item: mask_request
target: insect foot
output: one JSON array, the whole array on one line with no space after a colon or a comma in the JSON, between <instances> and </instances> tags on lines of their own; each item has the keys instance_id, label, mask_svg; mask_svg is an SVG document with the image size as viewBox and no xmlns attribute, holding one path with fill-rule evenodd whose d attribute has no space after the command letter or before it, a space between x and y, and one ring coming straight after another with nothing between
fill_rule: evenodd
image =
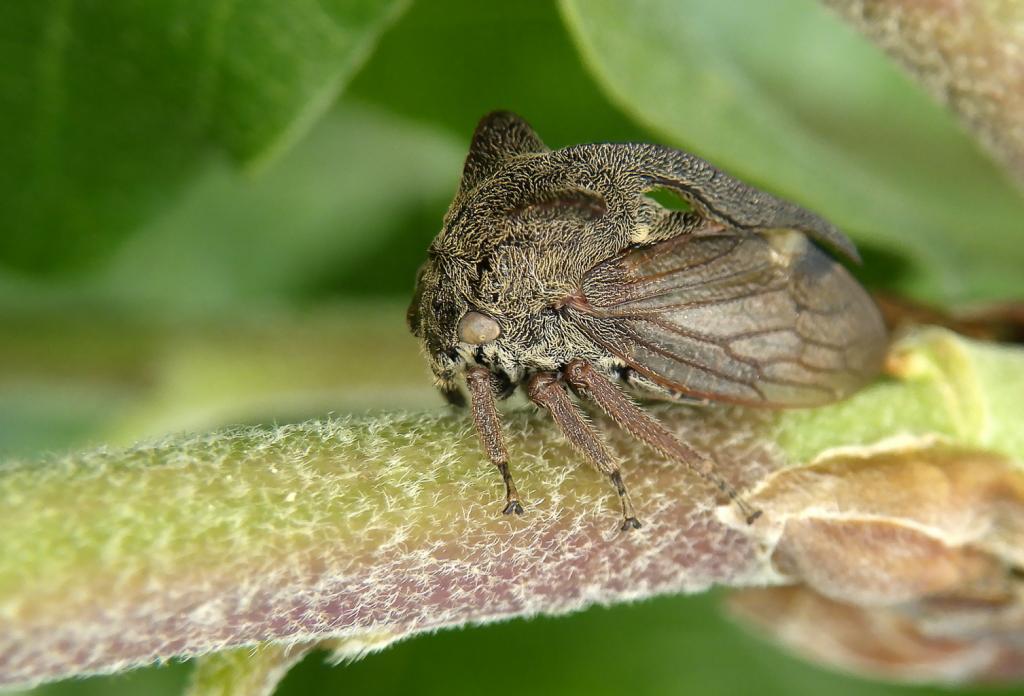
<instances>
[{"instance_id":1,"label":"insect foot","mask_svg":"<svg viewBox=\"0 0 1024 696\"><path fill-rule=\"evenodd\" d=\"M550 150L524 120L510 112L495 112L482 119L473 136L457 193L420 271L406 321L421 342L438 386L449 403L462 404L462 378L470 392L473 417L484 450L505 481L507 514L523 509L511 475L495 402L522 388L549 413L572 444L617 487L627 529L639 526L616 463L567 390L594 404L634 438L691 469L730 498L750 524L760 516L721 475L713 461L690 448L620 390L623 376L631 373L630 390L651 399L674 400L684 396L754 408L815 407L845 399L878 376L889 340L877 306L840 261L860 261L855 245L828 221L794 204L748 186L692 155L668 147L641 143L603 143ZM685 213L660 205L646 194L656 190L672 192L690 205Z\"/></svg>"},{"instance_id":2,"label":"insect foot","mask_svg":"<svg viewBox=\"0 0 1024 696\"><path fill-rule=\"evenodd\" d=\"M506 488L506 505L503 510L503 514L508 515L513 514L522 515L524 511L523 507L519 499L519 496L509 470L507 462L498 466Z\"/></svg>"},{"instance_id":3,"label":"insect foot","mask_svg":"<svg viewBox=\"0 0 1024 696\"><path fill-rule=\"evenodd\" d=\"M628 493L625 488L619 471L614 471L610 477L622 502L624 520L620 528L623 531L629 531L633 529L640 529L642 525L635 515L631 500Z\"/></svg>"}]
</instances>

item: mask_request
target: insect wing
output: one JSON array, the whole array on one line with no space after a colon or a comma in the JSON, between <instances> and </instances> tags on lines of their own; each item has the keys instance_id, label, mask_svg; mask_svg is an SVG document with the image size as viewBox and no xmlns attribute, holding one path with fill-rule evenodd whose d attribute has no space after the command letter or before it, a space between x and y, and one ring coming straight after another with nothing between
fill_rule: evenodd
<instances>
[{"instance_id":1,"label":"insect wing","mask_svg":"<svg viewBox=\"0 0 1024 696\"><path fill-rule=\"evenodd\" d=\"M631 250L591 269L583 280L584 303L572 309L584 331L597 343L663 391L746 404L783 407L812 406L841 399L867 383L879 371L887 340L881 317L872 300L846 270L798 232L782 231L762 235L724 230L721 234L681 236L649 247Z\"/></svg>"}]
</instances>

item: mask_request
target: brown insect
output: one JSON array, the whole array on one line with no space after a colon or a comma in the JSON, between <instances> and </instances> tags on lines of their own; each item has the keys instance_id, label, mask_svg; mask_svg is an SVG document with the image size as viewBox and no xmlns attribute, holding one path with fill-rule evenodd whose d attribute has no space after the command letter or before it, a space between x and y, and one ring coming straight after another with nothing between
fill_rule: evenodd
<instances>
[{"instance_id":1,"label":"brown insect","mask_svg":"<svg viewBox=\"0 0 1024 696\"><path fill-rule=\"evenodd\" d=\"M591 144L550 151L524 120L506 111L486 115L475 131L459 189L419 273L407 320L413 333L423 341L438 387L451 404L465 405L460 376L470 391L474 421L487 454L503 476L506 492L505 514L523 512L510 469L495 402L508 396L523 383L530 400L548 410L569 441L613 483L622 503L623 529L640 528L617 462L570 394L591 402L637 439L689 467L735 500L750 523L758 516L715 470L713 462L694 451L635 403L626 392L645 398L714 400L761 407L807 407L843 399L878 374L887 340L880 313L860 285L814 242L859 263L855 246L831 224L802 208L748 186L684 151L648 144ZM666 188L690 205L690 210L667 209L644 194Z\"/></svg>"}]
</instances>

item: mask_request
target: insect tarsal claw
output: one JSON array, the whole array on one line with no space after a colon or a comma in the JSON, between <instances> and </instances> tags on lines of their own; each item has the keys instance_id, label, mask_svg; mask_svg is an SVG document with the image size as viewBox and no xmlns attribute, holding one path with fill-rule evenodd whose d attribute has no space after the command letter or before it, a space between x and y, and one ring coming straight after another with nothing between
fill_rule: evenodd
<instances>
[{"instance_id":1,"label":"insect tarsal claw","mask_svg":"<svg viewBox=\"0 0 1024 696\"><path fill-rule=\"evenodd\" d=\"M513 514L518 515L523 515L524 510L521 504L518 500L509 500L503 510L503 515L509 515Z\"/></svg>"},{"instance_id":2,"label":"insect tarsal claw","mask_svg":"<svg viewBox=\"0 0 1024 696\"><path fill-rule=\"evenodd\" d=\"M635 517L629 517L624 519L620 529L627 532L635 529L639 529L642 527L642 523Z\"/></svg>"}]
</instances>

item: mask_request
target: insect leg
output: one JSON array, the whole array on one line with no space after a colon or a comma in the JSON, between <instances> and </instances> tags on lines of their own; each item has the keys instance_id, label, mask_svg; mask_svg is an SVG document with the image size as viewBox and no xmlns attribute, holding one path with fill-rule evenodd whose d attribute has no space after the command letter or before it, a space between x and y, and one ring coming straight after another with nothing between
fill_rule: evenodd
<instances>
[{"instance_id":1,"label":"insect leg","mask_svg":"<svg viewBox=\"0 0 1024 696\"><path fill-rule=\"evenodd\" d=\"M506 505L502 513L522 515L523 511L519 495L509 470L508 453L503 440L494 395L494 382L491 374L486 368L474 367L466 371L466 380L471 394L472 410L475 426L485 450L490 460L498 469L502 476L506 491Z\"/></svg>"},{"instance_id":2,"label":"insect leg","mask_svg":"<svg viewBox=\"0 0 1024 696\"><path fill-rule=\"evenodd\" d=\"M673 459L682 462L731 498L744 516L749 525L761 515L761 511L753 509L728 482L715 471L713 462L686 445L677 438L659 422L630 399L608 379L602 375L585 360L574 360L567 365L564 372L567 381L573 388L593 401L610 417L630 434Z\"/></svg>"},{"instance_id":3,"label":"insect leg","mask_svg":"<svg viewBox=\"0 0 1024 696\"><path fill-rule=\"evenodd\" d=\"M623 483L618 464L600 440L598 434L585 420L580 410L574 403L556 373L545 372L536 374L529 380L528 395L531 400L549 411L553 419L573 446L585 455L600 472L608 476L615 487L621 501L623 514L622 530L636 529L642 527L637 518L630 497Z\"/></svg>"}]
</instances>

